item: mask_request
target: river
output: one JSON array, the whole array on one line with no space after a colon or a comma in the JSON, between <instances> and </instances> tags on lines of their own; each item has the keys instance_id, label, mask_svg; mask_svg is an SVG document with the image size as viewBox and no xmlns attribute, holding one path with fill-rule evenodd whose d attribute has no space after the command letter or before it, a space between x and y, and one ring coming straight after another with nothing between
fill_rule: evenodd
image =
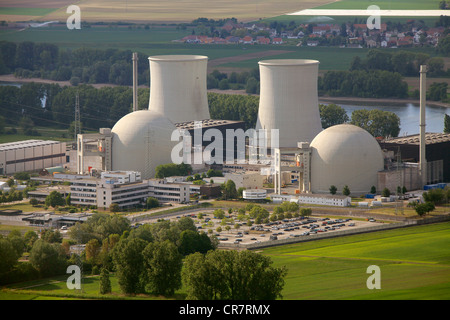
<instances>
[{"instance_id":1,"label":"river","mask_svg":"<svg viewBox=\"0 0 450 320\"><path fill-rule=\"evenodd\" d=\"M418 134L420 131L419 127L420 113L420 105L409 103L405 104L379 105L365 105L363 106L355 104L341 103L336 103L346 110L348 116L351 118L351 114L354 110L365 109L371 110L372 109L378 109L395 113L400 119L400 131L399 136ZM426 118L426 132L432 132L439 133L443 132L444 126L444 114L450 115L450 108L431 106L427 106L425 110Z\"/></svg>"}]
</instances>

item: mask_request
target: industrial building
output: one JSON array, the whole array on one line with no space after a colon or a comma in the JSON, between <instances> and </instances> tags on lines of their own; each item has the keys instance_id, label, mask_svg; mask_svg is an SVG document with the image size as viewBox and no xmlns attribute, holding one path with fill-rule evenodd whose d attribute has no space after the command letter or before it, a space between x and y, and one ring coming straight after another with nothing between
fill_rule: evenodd
<instances>
[{"instance_id":1,"label":"industrial building","mask_svg":"<svg viewBox=\"0 0 450 320\"><path fill-rule=\"evenodd\" d=\"M440 133L426 133L425 138L426 150L425 154L427 166L427 173L426 184L433 184L441 182L450 181L450 134ZM418 163L420 159L420 134L388 139L380 141L381 148L391 151L395 154L395 160L399 155L399 160L403 163Z\"/></svg>"},{"instance_id":2,"label":"industrial building","mask_svg":"<svg viewBox=\"0 0 450 320\"><path fill-rule=\"evenodd\" d=\"M184 184L168 183L162 180L142 180L139 172L128 171L126 172L107 172L103 173L101 178L80 179L71 181L70 191L71 193L71 203L88 206L96 206L100 208L107 208L113 203L117 203L120 208L124 208L142 205L148 197L153 197L157 199L161 202L174 202L181 203L188 202L190 196L189 185Z\"/></svg>"},{"instance_id":3,"label":"industrial building","mask_svg":"<svg viewBox=\"0 0 450 320\"><path fill-rule=\"evenodd\" d=\"M52 167L64 165L66 162L66 143L57 141L45 140L26 140L17 142L7 143L0 144L0 175L11 175L17 172L32 171L39 171L48 167Z\"/></svg>"}]
</instances>

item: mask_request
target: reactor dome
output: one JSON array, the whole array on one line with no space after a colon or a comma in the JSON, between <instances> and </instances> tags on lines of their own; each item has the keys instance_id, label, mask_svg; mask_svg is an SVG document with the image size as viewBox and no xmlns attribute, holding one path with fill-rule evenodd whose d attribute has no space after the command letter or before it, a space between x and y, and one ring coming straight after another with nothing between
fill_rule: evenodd
<instances>
[{"instance_id":1,"label":"reactor dome","mask_svg":"<svg viewBox=\"0 0 450 320\"><path fill-rule=\"evenodd\" d=\"M174 124L166 117L159 113L147 110L138 110L130 113L121 118L112 129L112 169L115 171L119 170L136 171L140 172L143 179L154 178L155 173L155 169L158 165L172 163L171 156L172 148L176 145L171 140L172 131L177 130Z\"/></svg>"},{"instance_id":2,"label":"reactor dome","mask_svg":"<svg viewBox=\"0 0 450 320\"><path fill-rule=\"evenodd\" d=\"M372 186L377 186L377 172L383 170L384 166L384 159L382 151L377 141L372 135L362 128L348 124L343 124L330 127L324 130L315 137L311 143L311 189L313 193L329 193L329 188L333 185L337 187L339 193L341 193L344 186L348 186L352 194L363 193L369 192Z\"/></svg>"}]
</instances>

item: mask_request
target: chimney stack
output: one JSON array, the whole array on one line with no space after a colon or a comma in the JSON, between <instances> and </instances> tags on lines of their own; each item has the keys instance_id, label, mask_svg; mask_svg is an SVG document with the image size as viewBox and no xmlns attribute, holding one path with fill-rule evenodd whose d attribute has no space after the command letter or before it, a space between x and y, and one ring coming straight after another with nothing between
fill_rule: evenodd
<instances>
[{"instance_id":1,"label":"chimney stack","mask_svg":"<svg viewBox=\"0 0 450 320\"><path fill-rule=\"evenodd\" d=\"M422 185L427 185L427 173L426 152L426 120L425 122L426 117L425 113L426 103L426 81L427 65L421 65L420 68L420 161L420 174Z\"/></svg>"}]
</instances>

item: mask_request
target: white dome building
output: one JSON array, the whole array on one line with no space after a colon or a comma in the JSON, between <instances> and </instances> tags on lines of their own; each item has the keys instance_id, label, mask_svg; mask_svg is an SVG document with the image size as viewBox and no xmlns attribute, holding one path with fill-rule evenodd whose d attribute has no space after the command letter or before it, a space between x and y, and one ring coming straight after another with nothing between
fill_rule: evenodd
<instances>
[{"instance_id":1,"label":"white dome building","mask_svg":"<svg viewBox=\"0 0 450 320\"><path fill-rule=\"evenodd\" d=\"M172 131L177 130L174 124L166 117L156 112L145 110L140 110L128 114L123 117L116 123L112 129L112 171L120 170L135 171L140 171L143 179L153 178L155 174L155 169L158 165L172 163L171 156L172 149L176 143L171 140Z\"/></svg>"},{"instance_id":2,"label":"white dome building","mask_svg":"<svg viewBox=\"0 0 450 320\"><path fill-rule=\"evenodd\" d=\"M315 137L311 143L311 189L313 193L329 193L330 186L333 185L337 187L339 193L341 193L344 186L347 184L352 194L365 193L369 192L372 186L377 186L377 172L383 170L384 166L384 159L382 151L378 143L372 135L362 128L348 124L343 124L330 127L324 130Z\"/></svg>"}]
</instances>

